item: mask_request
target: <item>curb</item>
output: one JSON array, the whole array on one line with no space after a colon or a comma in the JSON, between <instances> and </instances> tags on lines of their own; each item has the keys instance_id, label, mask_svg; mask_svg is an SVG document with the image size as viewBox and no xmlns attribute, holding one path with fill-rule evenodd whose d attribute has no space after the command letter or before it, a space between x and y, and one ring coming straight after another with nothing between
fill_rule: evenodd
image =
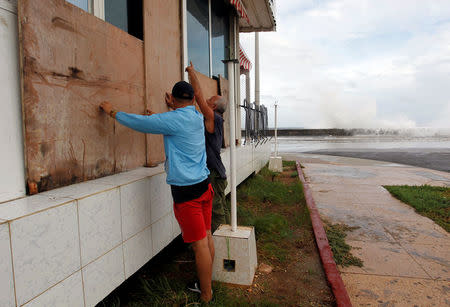
<instances>
[{"instance_id":1,"label":"curb","mask_svg":"<svg viewBox=\"0 0 450 307\"><path fill-rule=\"evenodd\" d=\"M299 178L303 186L304 194L309 211L317 246L318 248L322 263L326 276L336 300L337 306L347 307L348 306L352 306L350 299L336 264L333 258L333 256L318 210L316 206L310 189L306 181L301 168L300 163L296 161L297 170Z\"/></svg>"}]
</instances>

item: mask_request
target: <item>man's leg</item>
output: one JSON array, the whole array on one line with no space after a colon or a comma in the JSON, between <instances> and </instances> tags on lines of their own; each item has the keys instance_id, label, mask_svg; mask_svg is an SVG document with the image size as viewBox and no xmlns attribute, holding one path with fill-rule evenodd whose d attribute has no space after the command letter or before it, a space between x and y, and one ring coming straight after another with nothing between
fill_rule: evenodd
<instances>
[{"instance_id":1,"label":"man's leg","mask_svg":"<svg viewBox=\"0 0 450 307\"><path fill-rule=\"evenodd\" d=\"M211 228L213 233L221 224L225 224L226 222L225 214L224 209L225 198L224 191L227 184L226 179L222 179L218 173L218 172L214 170L210 170L210 178L211 184L214 190L214 195L212 207L212 226Z\"/></svg>"},{"instance_id":2,"label":"man's leg","mask_svg":"<svg viewBox=\"0 0 450 307\"><path fill-rule=\"evenodd\" d=\"M212 263L213 259L209 245L211 234L210 234L198 241L192 243L193 248L195 255L195 259L198 277L200 282L201 296L200 295L201 300L207 302L212 299L212 291L211 287L212 277Z\"/></svg>"},{"instance_id":3,"label":"man's leg","mask_svg":"<svg viewBox=\"0 0 450 307\"><path fill-rule=\"evenodd\" d=\"M215 255L215 251L213 238L211 232L211 230L208 230L207 233L208 245L211 257L211 271L212 273L212 268Z\"/></svg>"}]
</instances>

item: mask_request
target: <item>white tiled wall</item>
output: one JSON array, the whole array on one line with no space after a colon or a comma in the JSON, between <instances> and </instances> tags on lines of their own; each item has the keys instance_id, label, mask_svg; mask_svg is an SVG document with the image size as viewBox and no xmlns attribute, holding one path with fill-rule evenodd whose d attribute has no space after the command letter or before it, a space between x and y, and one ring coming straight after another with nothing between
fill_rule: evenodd
<instances>
[{"instance_id":1,"label":"white tiled wall","mask_svg":"<svg viewBox=\"0 0 450 307\"><path fill-rule=\"evenodd\" d=\"M170 188L165 182L166 177L162 165L155 168L141 168L128 172L54 190L18 200L0 204L0 306L94 306L171 242L181 232L173 213ZM242 146L238 149L238 183L267 162L269 155L263 151L268 146L255 149L251 146ZM222 155L224 163L229 171L229 152L225 151ZM263 160L255 162L256 156Z\"/></svg>"},{"instance_id":2,"label":"white tiled wall","mask_svg":"<svg viewBox=\"0 0 450 307\"><path fill-rule=\"evenodd\" d=\"M120 188L122 212L122 228L124 240L130 239L128 238L142 230L151 223L151 208L150 204L149 181L152 179L145 178L133 183L122 186ZM156 177L161 177L161 175L157 175Z\"/></svg>"},{"instance_id":3,"label":"white tiled wall","mask_svg":"<svg viewBox=\"0 0 450 307\"><path fill-rule=\"evenodd\" d=\"M75 201L67 204L10 222L14 270L17 302L20 306L80 269L80 259L77 214Z\"/></svg>"},{"instance_id":4,"label":"white tiled wall","mask_svg":"<svg viewBox=\"0 0 450 307\"><path fill-rule=\"evenodd\" d=\"M0 306L15 306L14 288L12 266L10 244L9 224L5 223L0 225Z\"/></svg>"},{"instance_id":5,"label":"white tiled wall","mask_svg":"<svg viewBox=\"0 0 450 307\"><path fill-rule=\"evenodd\" d=\"M81 270L76 272L61 282L57 284L53 287L28 303L23 306L27 307L57 306L76 307L80 307L84 306L83 287L82 283Z\"/></svg>"},{"instance_id":6,"label":"white tiled wall","mask_svg":"<svg viewBox=\"0 0 450 307\"><path fill-rule=\"evenodd\" d=\"M81 255L81 264L84 266L101 256L122 242L121 225L121 200L119 196L119 189L116 188L111 190L78 200L79 231L80 235Z\"/></svg>"},{"instance_id":7,"label":"white tiled wall","mask_svg":"<svg viewBox=\"0 0 450 307\"><path fill-rule=\"evenodd\" d=\"M117 287L125 280L125 279L122 244L119 246L85 267L82 270L84 285L85 300L86 306L94 306Z\"/></svg>"},{"instance_id":8,"label":"white tiled wall","mask_svg":"<svg viewBox=\"0 0 450 307\"><path fill-rule=\"evenodd\" d=\"M125 242L124 241L123 247L124 257L125 277L128 278L133 274L153 257L152 240L152 231L151 227L148 227Z\"/></svg>"}]
</instances>

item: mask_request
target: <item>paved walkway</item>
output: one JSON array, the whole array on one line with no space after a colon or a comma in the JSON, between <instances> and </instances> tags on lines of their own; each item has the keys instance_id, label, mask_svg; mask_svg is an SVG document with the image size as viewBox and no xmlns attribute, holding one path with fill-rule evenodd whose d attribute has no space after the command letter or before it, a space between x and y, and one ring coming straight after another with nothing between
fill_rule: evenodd
<instances>
[{"instance_id":1,"label":"paved walkway","mask_svg":"<svg viewBox=\"0 0 450 307\"><path fill-rule=\"evenodd\" d=\"M382 185L426 185L450 186L450 173L378 161L310 154L284 155L285 159L300 161L321 216L333 223L342 223L360 228L348 233L346 240L353 248L352 253L364 261L364 267L339 268L348 292L354 306L450 306L450 235L433 221L414 212L414 209L392 197Z\"/></svg>"}]
</instances>

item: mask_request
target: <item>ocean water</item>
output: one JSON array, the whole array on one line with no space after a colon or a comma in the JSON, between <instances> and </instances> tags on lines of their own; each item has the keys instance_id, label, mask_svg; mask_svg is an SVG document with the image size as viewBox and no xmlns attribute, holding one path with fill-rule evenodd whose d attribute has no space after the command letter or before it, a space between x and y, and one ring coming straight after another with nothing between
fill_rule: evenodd
<instances>
[{"instance_id":1,"label":"ocean water","mask_svg":"<svg viewBox=\"0 0 450 307\"><path fill-rule=\"evenodd\" d=\"M410 130L404 131L378 131L360 134L355 134L351 136L304 136L278 137L278 155L289 154L311 153L368 159L397 163L450 172L450 131L414 130ZM272 138L272 152L276 149Z\"/></svg>"},{"instance_id":2,"label":"ocean water","mask_svg":"<svg viewBox=\"0 0 450 307\"><path fill-rule=\"evenodd\" d=\"M278 151L281 153L306 152L324 150L340 151L344 150L399 150L403 151L407 150L422 151L427 152L427 150L450 149L450 136L441 135L439 136L416 136L394 135L355 135L353 136L306 136L278 137Z\"/></svg>"}]
</instances>

